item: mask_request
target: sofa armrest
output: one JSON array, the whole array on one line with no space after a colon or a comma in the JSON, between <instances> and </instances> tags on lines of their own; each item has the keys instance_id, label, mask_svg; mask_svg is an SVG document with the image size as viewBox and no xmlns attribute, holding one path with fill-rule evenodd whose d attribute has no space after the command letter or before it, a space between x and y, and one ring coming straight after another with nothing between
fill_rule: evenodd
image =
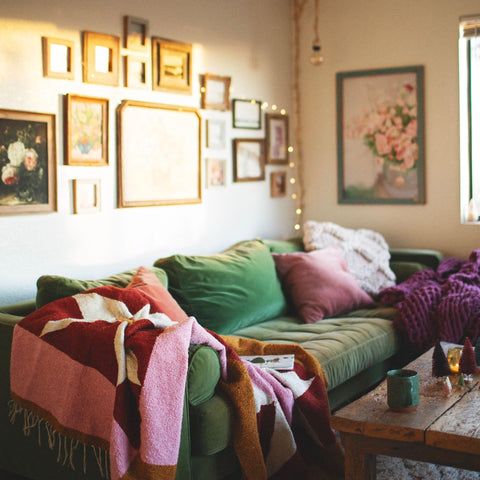
<instances>
[{"instance_id":1,"label":"sofa armrest","mask_svg":"<svg viewBox=\"0 0 480 480\"><path fill-rule=\"evenodd\" d=\"M443 259L443 255L441 252L434 250L421 249L399 248L391 249L390 248L391 262L411 262L423 264L427 268L432 269L436 269L439 264Z\"/></svg>"}]
</instances>

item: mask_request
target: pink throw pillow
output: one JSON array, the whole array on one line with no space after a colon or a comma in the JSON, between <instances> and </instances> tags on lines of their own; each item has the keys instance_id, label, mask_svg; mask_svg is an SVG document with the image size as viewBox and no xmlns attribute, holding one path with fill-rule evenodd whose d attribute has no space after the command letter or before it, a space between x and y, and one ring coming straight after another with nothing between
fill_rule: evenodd
<instances>
[{"instance_id":1,"label":"pink throw pillow","mask_svg":"<svg viewBox=\"0 0 480 480\"><path fill-rule=\"evenodd\" d=\"M179 322L188 318L187 314L183 310L172 296L153 273L145 267L141 266L133 276L131 281L126 288L134 288L139 290L156 300L162 307L162 313L165 313L172 321Z\"/></svg>"},{"instance_id":2,"label":"pink throw pillow","mask_svg":"<svg viewBox=\"0 0 480 480\"><path fill-rule=\"evenodd\" d=\"M372 298L360 288L355 278L349 273L345 259L341 251L336 246L332 246L310 252L301 252L281 254L273 254L278 274L285 292L291 299L298 315L307 323L313 323L324 318L339 315L355 309L370 306L373 302Z\"/></svg>"}]
</instances>

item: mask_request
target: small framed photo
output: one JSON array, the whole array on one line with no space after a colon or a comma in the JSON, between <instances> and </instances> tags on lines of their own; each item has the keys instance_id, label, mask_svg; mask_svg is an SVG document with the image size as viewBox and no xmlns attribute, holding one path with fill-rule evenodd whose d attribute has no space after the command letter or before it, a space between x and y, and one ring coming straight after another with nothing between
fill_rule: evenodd
<instances>
[{"instance_id":1,"label":"small framed photo","mask_svg":"<svg viewBox=\"0 0 480 480\"><path fill-rule=\"evenodd\" d=\"M120 41L119 37L115 36L85 31L83 34L83 63L84 67L83 74L83 82L90 83L101 84L115 86L119 86L119 55Z\"/></svg>"},{"instance_id":2,"label":"small framed photo","mask_svg":"<svg viewBox=\"0 0 480 480\"><path fill-rule=\"evenodd\" d=\"M55 114L48 114L0 109L0 215L11 215L41 213L48 213L56 211L57 205L56 183L55 132Z\"/></svg>"},{"instance_id":3,"label":"small framed photo","mask_svg":"<svg viewBox=\"0 0 480 480\"><path fill-rule=\"evenodd\" d=\"M232 104L233 128L258 129L261 129L261 106L262 102L255 100L233 99Z\"/></svg>"},{"instance_id":4,"label":"small framed photo","mask_svg":"<svg viewBox=\"0 0 480 480\"><path fill-rule=\"evenodd\" d=\"M244 139L236 138L233 142L234 164L234 181L239 182L260 181L265 180L264 142L262 139Z\"/></svg>"},{"instance_id":5,"label":"small framed photo","mask_svg":"<svg viewBox=\"0 0 480 480\"><path fill-rule=\"evenodd\" d=\"M124 16L124 47L129 50L133 50L141 52L148 52L148 21L146 20L131 16Z\"/></svg>"},{"instance_id":6,"label":"small framed photo","mask_svg":"<svg viewBox=\"0 0 480 480\"><path fill-rule=\"evenodd\" d=\"M201 109L213 109L226 111L230 109L230 97L229 93L230 91L231 77L213 75L208 73L202 76L201 97Z\"/></svg>"},{"instance_id":7,"label":"small framed photo","mask_svg":"<svg viewBox=\"0 0 480 480\"><path fill-rule=\"evenodd\" d=\"M288 164L288 118L286 115L276 114L270 114L266 114L266 164Z\"/></svg>"},{"instance_id":8,"label":"small framed photo","mask_svg":"<svg viewBox=\"0 0 480 480\"><path fill-rule=\"evenodd\" d=\"M270 177L270 189L272 198L282 197L286 197L287 183L287 173L284 171L280 171L276 172L271 172Z\"/></svg>"},{"instance_id":9,"label":"small framed photo","mask_svg":"<svg viewBox=\"0 0 480 480\"><path fill-rule=\"evenodd\" d=\"M65 165L71 165L108 166L108 99L89 97L69 94L65 96L65 138L64 142L65 148Z\"/></svg>"},{"instance_id":10,"label":"small framed photo","mask_svg":"<svg viewBox=\"0 0 480 480\"><path fill-rule=\"evenodd\" d=\"M73 179L74 214L94 213L100 211L100 180L98 179L93 180L89 179Z\"/></svg>"},{"instance_id":11,"label":"small framed photo","mask_svg":"<svg viewBox=\"0 0 480 480\"><path fill-rule=\"evenodd\" d=\"M225 149L226 145L226 124L225 120L207 119L206 122L206 147L213 150L221 150Z\"/></svg>"},{"instance_id":12,"label":"small framed photo","mask_svg":"<svg viewBox=\"0 0 480 480\"><path fill-rule=\"evenodd\" d=\"M127 55L124 57L125 75L125 87L141 89L145 89L149 87L149 77L150 79L149 69L150 63L148 59L144 57L132 55Z\"/></svg>"},{"instance_id":13,"label":"small framed photo","mask_svg":"<svg viewBox=\"0 0 480 480\"><path fill-rule=\"evenodd\" d=\"M153 38L152 43L153 59L152 57L153 69L153 90L162 91L168 91L187 94L191 94L192 90L192 54L193 48L191 44L176 42L158 38Z\"/></svg>"},{"instance_id":14,"label":"small framed photo","mask_svg":"<svg viewBox=\"0 0 480 480\"><path fill-rule=\"evenodd\" d=\"M222 187L226 186L226 160L224 159L208 158L206 161L206 169L207 171L206 176L207 188Z\"/></svg>"},{"instance_id":15,"label":"small framed photo","mask_svg":"<svg viewBox=\"0 0 480 480\"><path fill-rule=\"evenodd\" d=\"M44 77L74 80L74 42L70 40L58 39L47 37L42 37L43 57L43 73Z\"/></svg>"}]
</instances>

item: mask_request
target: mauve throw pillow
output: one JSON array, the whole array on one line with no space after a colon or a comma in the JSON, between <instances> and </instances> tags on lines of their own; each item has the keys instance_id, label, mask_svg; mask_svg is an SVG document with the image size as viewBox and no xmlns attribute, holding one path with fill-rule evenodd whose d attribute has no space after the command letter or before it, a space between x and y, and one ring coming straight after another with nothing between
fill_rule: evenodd
<instances>
[{"instance_id":1,"label":"mauve throw pillow","mask_svg":"<svg viewBox=\"0 0 480 480\"><path fill-rule=\"evenodd\" d=\"M144 267L140 267L134 275L131 281L126 288L134 288L139 290L156 300L162 307L162 313L166 314L172 321L179 322L188 318L187 315L168 291L151 271Z\"/></svg>"},{"instance_id":2,"label":"mauve throw pillow","mask_svg":"<svg viewBox=\"0 0 480 480\"><path fill-rule=\"evenodd\" d=\"M347 265L342 253L337 247L332 246L323 249L310 252L301 252L286 254L273 254L278 274L285 292L290 298L300 318L307 323L313 323L324 318L335 316L359 308L370 306L373 302L372 298L360 288L356 280L348 271Z\"/></svg>"}]
</instances>

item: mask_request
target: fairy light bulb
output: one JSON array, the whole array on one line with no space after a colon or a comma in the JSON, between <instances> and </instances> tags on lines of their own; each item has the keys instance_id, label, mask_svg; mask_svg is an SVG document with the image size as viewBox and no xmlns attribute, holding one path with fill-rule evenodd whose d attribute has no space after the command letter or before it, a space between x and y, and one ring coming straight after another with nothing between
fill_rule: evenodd
<instances>
[{"instance_id":1,"label":"fairy light bulb","mask_svg":"<svg viewBox=\"0 0 480 480\"><path fill-rule=\"evenodd\" d=\"M291 184L295 184L296 180L296 179L292 177L291 179L290 177L290 182Z\"/></svg>"},{"instance_id":2,"label":"fairy light bulb","mask_svg":"<svg viewBox=\"0 0 480 480\"><path fill-rule=\"evenodd\" d=\"M298 223L294 225L294 229L297 231L300 230L300 226Z\"/></svg>"},{"instance_id":3,"label":"fairy light bulb","mask_svg":"<svg viewBox=\"0 0 480 480\"><path fill-rule=\"evenodd\" d=\"M302 213L302 209L301 208L297 208L296 210L296 214L299 215Z\"/></svg>"},{"instance_id":4,"label":"fairy light bulb","mask_svg":"<svg viewBox=\"0 0 480 480\"><path fill-rule=\"evenodd\" d=\"M274 104L271 106L271 107L273 111L276 111L278 108L278 106Z\"/></svg>"},{"instance_id":5,"label":"fairy light bulb","mask_svg":"<svg viewBox=\"0 0 480 480\"><path fill-rule=\"evenodd\" d=\"M288 152L291 153L294 151L294 148L291 146L288 147Z\"/></svg>"},{"instance_id":6,"label":"fairy light bulb","mask_svg":"<svg viewBox=\"0 0 480 480\"><path fill-rule=\"evenodd\" d=\"M286 110L285 109L281 109L280 112L281 115L286 115Z\"/></svg>"},{"instance_id":7,"label":"fairy light bulb","mask_svg":"<svg viewBox=\"0 0 480 480\"><path fill-rule=\"evenodd\" d=\"M293 200L297 199L297 194L295 193L294 192L291 196L291 197Z\"/></svg>"}]
</instances>

